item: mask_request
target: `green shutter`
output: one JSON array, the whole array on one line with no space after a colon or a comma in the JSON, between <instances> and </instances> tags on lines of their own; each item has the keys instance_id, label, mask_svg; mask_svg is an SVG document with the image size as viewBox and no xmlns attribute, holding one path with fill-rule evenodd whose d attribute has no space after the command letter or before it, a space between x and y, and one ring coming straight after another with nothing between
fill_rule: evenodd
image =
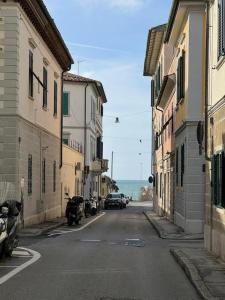
<instances>
[{"instance_id":1,"label":"green shutter","mask_svg":"<svg viewBox=\"0 0 225 300\"><path fill-rule=\"evenodd\" d=\"M43 68L43 107L47 107L47 99L48 83L48 75L47 70L44 66Z\"/></svg>"},{"instance_id":2,"label":"green shutter","mask_svg":"<svg viewBox=\"0 0 225 300\"><path fill-rule=\"evenodd\" d=\"M155 92L155 83L153 78L151 81L151 106L153 107L154 106Z\"/></svg>"},{"instance_id":3,"label":"green shutter","mask_svg":"<svg viewBox=\"0 0 225 300\"><path fill-rule=\"evenodd\" d=\"M54 81L54 115L57 115L57 109L58 95L58 90L57 83L58 82Z\"/></svg>"},{"instance_id":4,"label":"green shutter","mask_svg":"<svg viewBox=\"0 0 225 300\"><path fill-rule=\"evenodd\" d=\"M224 36L225 32L224 28L225 14L225 7L224 0L218 0L218 56L219 58L225 54L225 44L224 46L225 40Z\"/></svg>"},{"instance_id":5,"label":"green shutter","mask_svg":"<svg viewBox=\"0 0 225 300\"><path fill-rule=\"evenodd\" d=\"M63 114L64 116L68 116L69 114L69 94L65 92L64 94L63 92Z\"/></svg>"}]
</instances>

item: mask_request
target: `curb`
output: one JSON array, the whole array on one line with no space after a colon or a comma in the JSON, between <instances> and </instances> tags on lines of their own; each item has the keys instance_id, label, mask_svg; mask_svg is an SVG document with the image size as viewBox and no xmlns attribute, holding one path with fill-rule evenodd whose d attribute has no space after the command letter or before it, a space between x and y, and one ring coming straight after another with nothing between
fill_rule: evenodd
<instances>
[{"instance_id":1,"label":"curb","mask_svg":"<svg viewBox=\"0 0 225 300\"><path fill-rule=\"evenodd\" d=\"M23 233L22 230L18 232L18 237L36 237L44 234L51 230L53 230L65 224L65 221L61 221L61 222L51 225L46 228L41 229L37 230L37 233Z\"/></svg>"},{"instance_id":2,"label":"curb","mask_svg":"<svg viewBox=\"0 0 225 300\"><path fill-rule=\"evenodd\" d=\"M210 292L205 283L201 277L196 267L195 266L188 257L183 251L179 249L172 248L171 247L170 252L176 261L181 267L190 281L197 291L201 298L201 299L208 300L219 300L219 298L213 296Z\"/></svg>"},{"instance_id":3,"label":"curb","mask_svg":"<svg viewBox=\"0 0 225 300\"><path fill-rule=\"evenodd\" d=\"M163 228L159 225L157 221L156 221L152 218L144 211L143 212L143 213L148 220L156 231L158 235L161 239L173 240L184 241L202 241L203 239L203 237L198 237L191 235L190 236L180 233L175 233L167 234Z\"/></svg>"},{"instance_id":4,"label":"curb","mask_svg":"<svg viewBox=\"0 0 225 300\"><path fill-rule=\"evenodd\" d=\"M167 237L164 230L159 226L157 222L156 223L153 219L152 220L146 212L143 212L143 213L148 220L156 231L159 237L163 239L166 239Z\"/></svg>"}]
</instances>

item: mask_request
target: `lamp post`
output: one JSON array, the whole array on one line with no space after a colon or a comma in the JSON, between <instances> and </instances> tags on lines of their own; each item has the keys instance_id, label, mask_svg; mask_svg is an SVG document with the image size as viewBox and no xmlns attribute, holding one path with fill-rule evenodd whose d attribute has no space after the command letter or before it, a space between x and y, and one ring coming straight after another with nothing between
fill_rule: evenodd
<instances>
[{"instance_id":1,"label":"lamp post","mask_svg":"<svg viewBox=\"0 0 225 300\"><path fill-rule=\"evenodd\" d=\"M114 153L112 150L111 164L111 180L113 180L113 161L114 157Z\"/></svg>"}]
</instances>

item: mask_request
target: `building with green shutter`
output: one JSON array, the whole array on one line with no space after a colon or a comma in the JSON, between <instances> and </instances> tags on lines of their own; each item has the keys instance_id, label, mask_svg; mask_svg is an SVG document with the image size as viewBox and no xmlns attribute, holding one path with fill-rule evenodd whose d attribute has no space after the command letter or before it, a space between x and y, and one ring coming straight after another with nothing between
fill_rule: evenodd
<instances>
[{"instance_id":1,"label":"building with green shutter","mask_svg":"<svg viewBox=\"0 0 225 300\"><path fill-rule=\"evenodd\" d=\"M108 160L103 158L103 141L102 143L103 129L102 121L103 115L103 107L107 100L102 84L98 81L73 74L67 72L64 76L63 112L63 143L72 148L76 147L76 145L80 145L80 150L84 158L83 167L83 182L82 194L85 198L89 198L90 195L98 197L101 193L101 173L108 171ZM71 191L71 197L74 192L76 191Z\"/></svg>"},{"instance_id":2,"label":"building with green shutter","mask_svg":"<svg viewBox=\"0 0 225 300\"><path fill-rule=\"evenodd\" d=\"M225 84L225 25L225 1L223 0L210 1L208 15L208 24L210 24L208 31L209 40L207 57L209 57L208 64L208 72L206 90L207 96L205 105L206 125L206 137L205 144L207 149L206 158L206 187L205 194L206 198L205 209L205 244L206 248L218 256L225 260L225 158L224 154L225 144Z\"/></svg>"},{"instance_id":3,"label":"building with green shutter","mask_svg":"<svg viewBox=\"0 0 225 300\"><path fill-rule=\"evenodd\" d=\"M9 199L15 198L23 203L22 219L24 226L61 216L61 189L60 168L62 163L61 158L61 100L62 72L68 70L73 62L72 58L43 1L39 0L16 0L1 1L0 19L1 33L0 82L0 186L1 196L0 202Z\"/></svg>"}]
</instances>

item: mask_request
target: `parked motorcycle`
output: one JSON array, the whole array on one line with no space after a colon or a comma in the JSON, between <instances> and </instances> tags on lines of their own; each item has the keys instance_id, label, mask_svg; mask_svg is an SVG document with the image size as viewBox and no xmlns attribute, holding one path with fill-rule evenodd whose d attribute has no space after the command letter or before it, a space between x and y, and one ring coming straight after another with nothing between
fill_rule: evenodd
<instances>
[{"instance_id":1,"label":"parked motorcycle","mask_svg":"<svg viewBox=\"0 0 225 300\"><path fill-rule=\"evenodd\" d=\"M72 226L73 224L74 223L78 225L81 220L83 215L82 210L83 197L79 196L75 196L71 198L68 197L68 200L66 208L66 212L67 222L69 226Z\"/></svg>"},{"instance_id":2,"label":"parked motorcycle","mask_svg":"<svg viewBox=\"0 0 225 300\"><path fill-rule=\"evenodd\" d=\"M90 197L90 199L85 200L85 208L84 213L85 211L85 217L96 215L97 211L97 201L92 197Z\"/></svg>"},{"instance_id":3,"label":"parked motorcycle","mask_svg":"<svg viewBox=\"0 0 225 300\"><path fill-rule=\"evenodd\" d=\"M0 257L5 256L11 256L14 248L16 248L18 245L17 231L19 223L19 216L21 209L21 203L15 200L6 200L0 207Z\"/></svg>"}]
</instances>

